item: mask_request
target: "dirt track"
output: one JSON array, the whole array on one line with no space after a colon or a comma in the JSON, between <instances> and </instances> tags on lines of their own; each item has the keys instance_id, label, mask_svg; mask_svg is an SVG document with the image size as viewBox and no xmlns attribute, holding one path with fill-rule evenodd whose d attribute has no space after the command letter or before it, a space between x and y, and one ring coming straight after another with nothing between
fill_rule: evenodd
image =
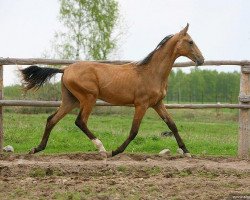
<instances>
[{"instance_id":1,"label":"dirt track","mask_svg":"<svg viewBox=\"0 0 250 200\"><path fill-rule=\"evenodd\" d=\"M140 155L124 154L113 158L109 158L106 162L100 159L99 155L93 154L67 154L69 155L47 156L9 155L0 157L0 199L215 199L227 199L232 193L245 195L245 199L250 198L250 162L245 160L240 160L233 158L191 158L169 157L160 157L156 155Z\"/></svg>"}]
</instances>

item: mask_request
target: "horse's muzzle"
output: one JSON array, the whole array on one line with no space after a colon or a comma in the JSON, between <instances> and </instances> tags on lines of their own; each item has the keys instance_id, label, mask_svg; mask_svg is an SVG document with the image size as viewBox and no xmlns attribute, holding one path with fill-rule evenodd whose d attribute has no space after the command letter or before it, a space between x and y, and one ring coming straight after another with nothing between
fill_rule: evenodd
<instances>
[{"instance_id":1,"label":"horse's muzzle","mask_svg":"<svg viewBox=\"0 0 250 200\"><path fill-rule=\"evenodd\" d=\"M202 57L203 58L196 59L196 66L199 66L204 64L204 58Z\"/></svg>"},{"instance_id":2,"label":"horse's muzzle","mask_svg":"<svg viewBox=\"0 0 250 200\"><path fill-rule=\"evenodd\" d=\"M200 66L203 65L204 61L205 60L201 61L197 61L196 63L196 66Z\"/></svg>"}]
</instances>

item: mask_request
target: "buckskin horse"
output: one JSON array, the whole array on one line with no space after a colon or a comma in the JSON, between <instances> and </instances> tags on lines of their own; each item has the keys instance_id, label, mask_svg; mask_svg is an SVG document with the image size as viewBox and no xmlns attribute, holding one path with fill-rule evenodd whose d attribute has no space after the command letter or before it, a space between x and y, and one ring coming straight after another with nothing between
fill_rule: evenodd
<instances>
[{"instance_id":1,"label":"buckskin horse","mask_svg":"<svg viewBox=\"0 0 250 200\"><path fill-rule=\"evenodd\" d=\"M168 113L164 105L163 100L166 94L167 80L175 60L180 56L184 56L190 59L198 65L202 65L204 61L202 54L188 33L189 23L187 26L179 32L173 35L166 36L148 56L139 62L134 62L121 65L108 64L97 62L84 61L75 63L61 69L55 68L43 68L36 66L32 66L20 70L22 75L24 86L26 90L39 88L54 75L57 73L62 73L61 83L62 97L62 103L55 113L48 117L44 133L40 144L36 147L30 150L30 155L39 152L45 149L52 129L66 114L76 107L81 108L75 123L87 136L96 146L101 154L105 156L114 156L124 151L131 141L136 137L143 117L146 111L149 107L153 108L159 115L167 125L175 137L179 147L181 148L186 156L191 156L178 132L178 129ZM103 100L112 104L123 105L133 104L135 108L134 116L131 129L128 137L118 148L110 153L107 153L102 143L89 129L87 125L89 116L97 99Z\"/></svg>"}]
</instances>

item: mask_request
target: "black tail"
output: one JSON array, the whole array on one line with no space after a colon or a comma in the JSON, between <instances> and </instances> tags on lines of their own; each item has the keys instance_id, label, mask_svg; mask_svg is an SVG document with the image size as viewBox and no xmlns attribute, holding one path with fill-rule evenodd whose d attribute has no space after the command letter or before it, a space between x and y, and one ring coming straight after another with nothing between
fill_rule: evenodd
<instances>
[{"instance_id":1,"label":"black tail","mask_svg":"<svg viewBox=\"0 0 250 200\"><path fill-rule=\"evenodd\" d=\"M23 69L19 70L22 74L23 83L26 90L34 89L38 89L47 81L54 75L57 73L63 73L64 70L56 68L43 68L36 66L30 66L30 67Z\"/></svg>"}]
</instances>

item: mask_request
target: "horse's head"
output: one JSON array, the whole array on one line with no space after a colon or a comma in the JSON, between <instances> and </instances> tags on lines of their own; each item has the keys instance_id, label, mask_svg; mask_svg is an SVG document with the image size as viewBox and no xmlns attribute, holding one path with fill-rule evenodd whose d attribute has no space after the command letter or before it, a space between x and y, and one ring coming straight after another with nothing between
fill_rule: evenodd
<instances>
[{"instance_id":1,"label":"horse's head","mask_svg":"<svg viewBox=\"0 0 250 200\"><path fill-rule=\"evenodd\" d=\"M176 46L176 54L179 56L185 56L187 57L196 63L197 66L202 65L204 62L204 57L203 57L201 52L195 43L187 32L188 30L189 24L187 24L187 26L182 30L178 33L176 35L178 36L178 40Z\"/></svg>"}]
</instances>

